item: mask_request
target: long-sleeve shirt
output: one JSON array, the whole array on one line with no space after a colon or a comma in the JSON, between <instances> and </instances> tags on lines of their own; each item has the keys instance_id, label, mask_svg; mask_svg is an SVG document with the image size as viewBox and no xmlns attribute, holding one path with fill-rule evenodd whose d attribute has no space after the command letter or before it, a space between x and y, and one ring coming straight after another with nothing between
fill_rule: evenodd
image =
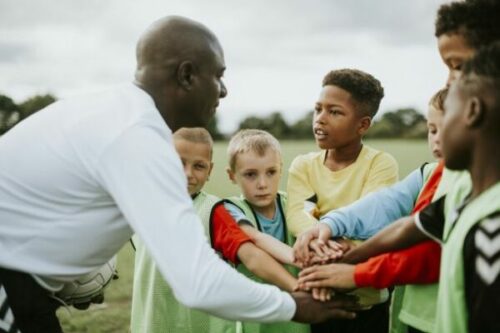
<instances>
[{"instance_id":1,"label":"long-sleeve shirt","mask_svg":"<svg viewBox=\"0 0 500 333\"><path fill-rule=\"evenodd\" d=\"M384 254L371 258L367 261L356 265L354 278L357 286L371 286L377 288L386 288L394 285L409 284L426 284L438 282L439 276L439 271L441 252L441 248L439 244L431 240L421 243L409 248ZM411 213L415 213L426 207L435 197L439 197L438 188L441 185L441 189L448 186L445 184L440 184L442 179L444 164L442 160L435 169L427 181Z\"/></svg>"},{"instance_id":2,"label":"long-sleeve shirt","mask_svg":"<svg viewBox=\"0 0 500 333\"><path fill-rule=\"evenodd\" d=\"M401 181L391 186L369 194L349 205L329 212L321 217L320 222L327 224L330 228L333 236L343 236L354 239L367 239L396 219L410 214L423 185L423 178L421 169L416 169Z\"/></svg>"},{"instance_id":3,"label":"long-sleeve shirt","mask_svg":"<svg viewBox=\"0 0 500 333\"><path fill-rule=\"evenodd\" d=\"M286 321L291 319L295 311L295 304L290 295L273 286L258 284L243 277L218 257L207 241L187 190L187 183L180 160L172 143L172 133L156 108L153 99L144 91L131 83L105 92L83 96L57 102L31 116L0 138L0 266L36 275L54 289L60 288L63 282L72 280L105 264L129 239L135 231L145 244L158 266L159 271L173 289L177 298L186 305L229 319L272 321Z\"/></svg>"},{"instance_id":4,"label":"long-sleeve shirt","mask_svg":"<svg viewBox=\"0 0 500 333\"><path fill-rule=\"evenodd\" d=\"M308 200L312 198L315 204L315 210L317 215L321 216L335 209L346 206L370 193L395 183L398 178L398 168L397 163L391 155L364 145L356 161L344 169L337 171L332 171L324 165L327 151L315 152L298 156L292 163L289 170L287 189L288 194L287 219L287 226L292 234L297 235L309 228L317 222L316 217L306 211Z\"/></svg>"}]
</instances>

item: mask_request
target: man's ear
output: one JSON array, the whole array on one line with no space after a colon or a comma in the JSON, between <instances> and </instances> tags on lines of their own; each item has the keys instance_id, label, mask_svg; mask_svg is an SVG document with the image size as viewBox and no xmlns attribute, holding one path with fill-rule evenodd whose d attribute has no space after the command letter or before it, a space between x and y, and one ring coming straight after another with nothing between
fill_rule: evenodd
<instances>
[{"instance_id":1,"label":"man's ear","mask_svg":"<svg viewBox=\"0 0 500 333\"><path fill-rule=\"evenodd\" d=\"M466 108L465 119L467 127L476 127L480 126L485 118L485 105L478 96L473 96L467 101Z\"/></svg>"},{"instance_id":2,"label":"man's ear","mask_svg":"<svg viewBox=\"0 0 500 333\"><path fill-rule=\"evenodd\" d=\"M233 184L236 184L235 175L233 171L228 167L227 166L226 171L227 173L229 178Z\"/></svg>"},{"instance_id":3,"label":"man's ear","mask_svg":"<svg viewBox=\"0 0 500 333\"><path fill-rule=\"evenodd\" d=\"M182 62L181 62L177 69L176 77L178 84L182 87L187 90L191 89L193 84L195 72L195 68L194 64L190 61L184 61Z\"/></svg>"},{"instance_id":4,"label":"man's ear","mask_svg":"<svg viewBox=\"0 0 500 333\"><path fill-rule=\"evenodd\" d=\"M371 121L372 121L371 117L367 116L365 116L360 119L360 125L358 129L358 134L363 135L364 135L371 125Z\"/></svg>"}]
</instances>

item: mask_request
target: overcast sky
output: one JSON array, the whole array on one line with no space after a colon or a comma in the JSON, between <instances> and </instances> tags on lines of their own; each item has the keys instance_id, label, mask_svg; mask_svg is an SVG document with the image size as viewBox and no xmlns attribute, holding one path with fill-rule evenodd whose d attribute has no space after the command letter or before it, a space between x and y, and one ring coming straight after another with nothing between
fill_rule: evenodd
<instances>
[{"instance_id":1,"label":"overcast sky","mask_svg":"<svg viewBox=\"0 0 500 333\"><path fill-rule=\"evenodd\" d=\"M58 0L0 0L0 92L12 97L17 102L35 94L51 93L61 98L132 80L135 64L135 44L142 31L157 18L172 14L186 16L202 22L216 33L224 49L227 68L225 78L229 93L217 111L221 129L227 132L235 129L239 120L250 115L263 116L273 111L282 111L286 119L294 121L312 109L321 88L321 80L329 70L347 67L356 68L369 72L381 81L386 95L381 104L381 112L401 107L414 107L425 113L429 97L446 82L446 71L437 51L434 30L435 12L443 0L402 1L398 0L259 0L246 1L224 0Z\"/></svg>"}]
</instances>

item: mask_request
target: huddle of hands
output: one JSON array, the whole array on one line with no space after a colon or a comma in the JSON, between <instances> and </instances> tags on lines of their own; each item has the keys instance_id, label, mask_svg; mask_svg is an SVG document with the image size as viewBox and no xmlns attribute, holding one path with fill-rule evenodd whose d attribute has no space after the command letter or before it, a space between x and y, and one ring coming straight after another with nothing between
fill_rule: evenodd
<instances>
[{"instance_id":1,"label":"huddle of hands","mask_svg":"<svg viewBox=\"0 0 500 333\"><path fill-rule=\"evenodd\" d=\"M347 264L341 262L344 254L356 246L353 241L341 238L331 240L329 232L322 232L328 227L323 225L314 227L299 236L293 248L294 256L294 264L298 267L302 269L299 275L296 291L304 291L311 292L313 298L322 302L329 301L333 294L341 294L351 291L356 288L354 281L354 266Z\"/></svg>"}]
</instances>

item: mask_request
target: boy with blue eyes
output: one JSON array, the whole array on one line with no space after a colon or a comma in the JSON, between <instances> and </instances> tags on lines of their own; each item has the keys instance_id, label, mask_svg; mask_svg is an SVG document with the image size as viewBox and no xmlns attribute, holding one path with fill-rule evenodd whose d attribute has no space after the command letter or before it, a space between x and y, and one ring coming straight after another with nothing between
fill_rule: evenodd
<instances>
[{"instance_id":1,"label":"boy with blue eyes","mask_svg":"<svg viewBox=\"0 0 500 333\"><path fill-rule=\"evenodd\" d=\"M348 205L369 193L390 185L398 180L398 165L391 155L364 145L362 139L378 109L384 92L380 82L370 74L354 69L342 69L329 72L323 79L323 87L315 107L313 122L313 131L316 142L321 151L298 156L293 161L289 170L287 191L289 196L287 212L287 225L292 234L296 236L318 223L318 218L332 210ZM354 321L335 321L314 326L313 332L364 332L368 331L384 332L388 330L388 312L387 291L366 290L362 293L369 292L359 299L361 304L376 304L369 310L361 311Z\"/></svg>"},{"instance_id":2,"label":"boy with blue eyes","mask_svg":"<svg viewBox=\"0 0 500 333\"><path fill-rule=\"evenodd\" d=\"M256 129L246 129L240 131L231 138L228 147L229 166L227 170L230 180L240 188L242 195L226 199L225 207L238 223L243 231L260 247L284 264L294 264L293 249L289 246L293 245L293 240L286 227L285 213L287 197L285 193L278 191L282 170L281 148L277 139L267 132ZM290 322L269 324L243 322L243 332L305 332L309 332L309 326ZM250 277L255 278L242 264L236 268L244 274ZM293 267L288 269L293 272Z\"/></svg>"}]
</instances>

